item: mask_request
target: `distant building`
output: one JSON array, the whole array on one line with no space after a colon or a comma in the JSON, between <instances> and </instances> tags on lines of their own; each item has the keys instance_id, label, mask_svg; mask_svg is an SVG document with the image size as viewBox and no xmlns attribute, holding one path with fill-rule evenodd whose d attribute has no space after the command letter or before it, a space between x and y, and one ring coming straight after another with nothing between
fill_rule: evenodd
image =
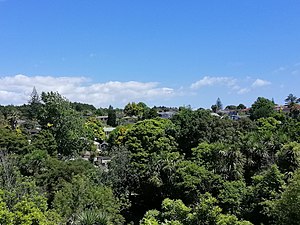
<instances>
[{"instance_id":1,"label":"distant building","mask_svg":"<svg viewBox=\"0 0 300 225\"><path fill-rule=\"evenodd\" d=\"M276 105L275 107L274 105L274 110L278 112L282 112L289 113L290 112L290 108L288 106L284 105Z\"/></svg>"},{"instance_id":2,"label":"distant building","mask_svg":"<svg viewBox=\"0 0 300 225\"><path fill-rule=\"evenodd\" d=\"M106 136L108 137L111 132L116 128L113 127L105 127L103 128Z\"/></svg>"},{"instance_id":3,"label":"distant building","mask_svg":"<svg viewBox=\"0 0 300 225\"><path fill-rule=\"evenodd\" d=\"M110 161L111 163L111 158L106 156L98 156L96 157L95 157L94 161L96 164L97 165L105 171L107 172L108 170L108 165Z\"/></svg>"},{"instance_id":4,"label":"distant building","mask_svg":"<svg viewBox=\"0 0 300 225\"><path fill-rule=\"evenodd\" d=\"M159 117L162 118L169 119L173 117L176 113L177 112L171 111L164 112L158 111L160 112L157 112Z\"/></svg>"},{"instance_id":5,"label":"distant building","mask_svg":"<svg viewBox=\"0 0 300 225\"><path fill-rule=\"evenodd\" d=\"M108 120L108 116L97 116L96 118L102 122L106 124Z\"/></svg>"}]
</instances>

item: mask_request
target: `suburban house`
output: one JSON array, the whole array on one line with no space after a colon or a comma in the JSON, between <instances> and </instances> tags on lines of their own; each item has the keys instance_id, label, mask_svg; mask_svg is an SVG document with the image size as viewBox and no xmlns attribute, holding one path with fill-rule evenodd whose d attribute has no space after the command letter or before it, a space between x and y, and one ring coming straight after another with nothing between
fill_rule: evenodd
<instances>
[{"instance_id":1,"label":"suburban house","mask_svg":"<svg viewBox=\"0 0 300 225\"><path fill-rule=\"evenodd\" d=\"M106 124L108 120L108 116L107 115L105 116L97 116L96 118L101 121L101 122Z\"/></svg>"},{"instance_id":2,"label":"suburban house","mask_svg":"<svg viewBox=\"0 0 300 225\"><path fill-rule=\"evenodd\" d=\"M105 127L103 128L106 136L107 138L111 132L116 128L114 127Z\"/></svg>"}]
</instances>

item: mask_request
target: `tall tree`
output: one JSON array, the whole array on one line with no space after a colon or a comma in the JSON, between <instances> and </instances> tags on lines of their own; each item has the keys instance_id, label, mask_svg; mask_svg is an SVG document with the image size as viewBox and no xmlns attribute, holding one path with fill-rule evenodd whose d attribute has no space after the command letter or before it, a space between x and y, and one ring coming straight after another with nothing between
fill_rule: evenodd
<instances>
[{"instance_id":1,"label":"tall tree","mask_svg":"<svg viewBox=\"0 0 300 225\"><path fill-rule=\"evenodd\" d=\"M107 125L114 127L117 126L116 117L116 113L112 106L110 105L108 109L108 116Z\"/></svg>"},{"instance_id":2,"label":"tall tree","mask_svg":"<svg viewBox=\"0 0 300 225\"><path fill-rule=\"evenodd\" d=\"M33 90L30 96L29 104L40 103L40 98L37 91L35 87L33 87Z\"/></svg>"},{"instance_id":3,"label":"tall tree","mask_svg":"<svg viewBox=\"0 0 300 225\"><path fill-rule=\"evenodd\" d=\"M35 87L34 87L32 92L30 96L30 98L28 102L29 103L28 114L29 119L37 119L38 116L40 112L41 106L41 100Z\"/></svg>"},{"instance_id":4,"label":"tall tree","mask_svg":"<svg viewBox=\"0 0 300 225\"><path fill-rule=\"evenodd\" d=\"M217 108L217 110L222 110L223 109L223 105L220 99L221 98L217 98L216 104Z\"/></svg>"},{"instance_id":5,"label":"tall tree","mask_svg":"<svg viewBox=\"0 0 300 225\"><path fill-rule=\"evenodd\" d=\"M291 107L295 104L300 102L300 98L298 98L294 95L293 94L289 94L285 100L287 106Z\"/></svg>"},{"instance_id":6,"label":"tall tree","mask_svg":"<svg viewBox=\"0 0 300 225\"><path fill-rule=\"evenodd\" d=\"M80 116L71 106L69 101L56 92L49 92L47 93L43 92L42 95L43 106L42 107L42 112L39 117L39 121L43 128L50 129L57 143L58 153L65 156L72 157L85 150L90 149L90 143L86 136L84 128L84 121Z\"/></svg>"}]
</instances>

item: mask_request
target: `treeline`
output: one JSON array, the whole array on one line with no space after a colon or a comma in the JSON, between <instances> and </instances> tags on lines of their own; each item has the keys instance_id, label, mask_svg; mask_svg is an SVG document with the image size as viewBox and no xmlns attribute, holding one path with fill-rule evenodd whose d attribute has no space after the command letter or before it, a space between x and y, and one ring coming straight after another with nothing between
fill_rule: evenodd
<instances>
[{"instance_id":1,"label":"treeline","mask_svg":"<svg viewBox=\"0 0 300 225\"><path fill-rule=\"evenodd\" d=\"M0 107L0 224L129 224L152 225L226 225L275 224L280 225L300 223L300 114L299 99L291 94L285 99L288 111L274 110L275 106L273 101L260 97L253 103L249 112L237 120L233 120L219 111L222 107L219 99L212 109L217 113L203 109L193 110L187 106L178 109L150 108L143 103L129 103L124 110L111 108L101 110L87 104L72 103L57 93L50 92L39 95L34 91L28 104L21 106L10 106ZM134 123L120 125L107 137L104 132L104 125L96 116L114 113L137 118ZM108 170L96 166L94 162L98 154L110 160ZM170 110L176 112L170 119L158 118L158 111L166 112ZM98 151L95 146L94 142L108 144L108 149ZM241 104L237 107L231 106L229 110L241 110L246 108ZM87 152L91 153L89 161L83 160L82 155Z\"/></svg>"}]
</instances>

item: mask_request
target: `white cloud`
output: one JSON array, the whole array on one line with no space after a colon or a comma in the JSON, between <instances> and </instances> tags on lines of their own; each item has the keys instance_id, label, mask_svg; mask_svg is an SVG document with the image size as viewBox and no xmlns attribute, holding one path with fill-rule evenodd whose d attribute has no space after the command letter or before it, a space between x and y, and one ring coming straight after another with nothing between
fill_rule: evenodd
<instances>
[{"instance_id":1,"label":"white cloud","mask_svg":"<svg viewBox=\"0 0 300 225\"><path fill-rule=\"evenodd\" d=\"M249 88L242 88L236 93L241 94L245 94L251 91L251 89Z\"/></svg>"},{"instance_id":2,"label":"white cloud","mask_svg":"<svg viewBox=\"0 0 300 225\"><path fill-rule=\"evenodd\" d=\"M7 76L0 79L0 104L22 104L27 102L34 86L35 86L38 92L47 91L57 91L62 95L66 97L70 100L92 104L97 107L102 106L106 106L109 104L120 106L122 106L130 101L140 101L160 99L165 99L173 97L177 94L174 89L167 87L160 87L159 83L153 82L145 82L129 81L127 82L111 81L104 83L91 83L86 77L64 77L42 76L36 76L16 75L14 76Z\"/></svg>"},{"instance_id":3,"label":"white cloud","mask_svg":"<svg viewBox=\"0 0 300 225\"><path fill-rule=\"evenodd\" d=\"M272 84L271 83L271 82L264 80L260 79L256 79L252 84L252 87L257 88L255 87L260 87L264 86Z\"/></svg>"},{"instance_id":4,"label":"white cloud","mask_svg":"<svg viewBox=\"0 0 300 225\"><path fill-rule=\"evenodd\" d=\"M287 68L282 66L278 68L273 71L273 73L279 73L287 70Z\"/></svg>"},{"instance_id":5,"label":"white cloud","mask_svg":"<svg viewBox=\"0 0 300 225\"><path fill-rule=\"evenodd\" d=\"M215 77L205 76L205 77L200 80L199 80L196 82L191 84L191 88L194 89L198 89L205 86L223 85L233 87L237 86L236 85L236 79L229 77Z\"/></svg>"}]
</instances>

